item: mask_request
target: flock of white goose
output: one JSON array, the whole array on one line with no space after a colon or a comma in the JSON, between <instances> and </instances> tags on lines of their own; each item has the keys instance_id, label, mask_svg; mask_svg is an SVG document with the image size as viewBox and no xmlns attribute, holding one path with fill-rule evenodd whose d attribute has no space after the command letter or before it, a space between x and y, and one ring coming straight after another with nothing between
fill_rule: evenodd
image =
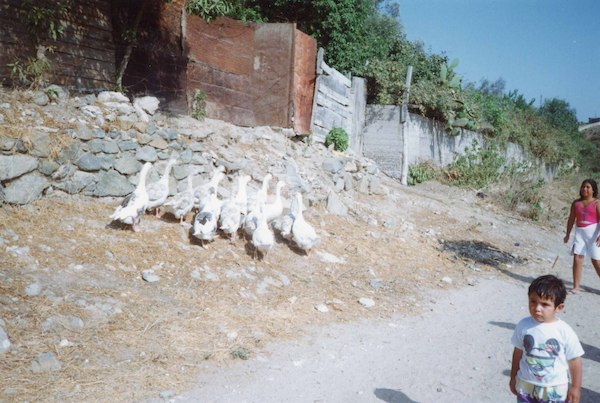
<instances>
[{"instance_id":1,"label":"flock of white goose","mask_svg":"<svg viewBox=\"0 0 600 403\"><path fill-rule=\"evenodd\" d=\"M126 197L110 217L114 221L118 221L131 226L133 231L138 231L142 215L146 212L153 212L158 217L163 213L170 213L182 223L189 212L195 211L191 235L199 240L202 246L213 240L219 231L234 242L240 232L253 246L254 254L264 258L275 244L275 230L287 241L291 241L308 255L313 247L319 243L320 239L315 230L303 217L304 208L301 193L295 193L290 203L289 213L284 214L284 205L281 192L286 185L284 181L277 181L274 198L268 198L269 184L272 178L272 174L266 174L263 179L261 188L250 198L246 187L251 179L248 175L238 174L229 198L221 199L218 193L218 185L225 176L225 170L221 165L215 169L210 180L198 186L193 186L194 171L190 168L185 189L169 198L169 178L171 170L177 159L174 155L168 160L163 174L158 181L146 185L146 178L153 164L146 162L140 172L138 184L133 192Z\"/></svg>"}]
</instances>

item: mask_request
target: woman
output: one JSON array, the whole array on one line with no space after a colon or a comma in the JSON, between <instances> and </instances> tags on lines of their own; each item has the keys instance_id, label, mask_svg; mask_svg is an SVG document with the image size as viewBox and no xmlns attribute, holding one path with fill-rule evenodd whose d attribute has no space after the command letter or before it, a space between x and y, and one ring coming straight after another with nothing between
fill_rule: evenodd
<instances>
[{"instance_id":1,"label":"woman","mask_svg":"<svg viewBox=\"0 0 600 403\"><path fill-rule=\"evenodd\" d=\"M600 203L597 198L598 194L598 187L596 181L592 179L585 179L582 183L580 189L580 198L574 201L571 206L570 213L567 224L567 230L564 239L564 243L568 242L573 225L576 223L576 227L573 245L571 251L573 255L573 288L568 292L571 294L577 294L580 290L580 284L584 259L585 256L590 256L593 266L600 277L600 225L598 225L600 218Z\"/></svg>"}]
</instances>

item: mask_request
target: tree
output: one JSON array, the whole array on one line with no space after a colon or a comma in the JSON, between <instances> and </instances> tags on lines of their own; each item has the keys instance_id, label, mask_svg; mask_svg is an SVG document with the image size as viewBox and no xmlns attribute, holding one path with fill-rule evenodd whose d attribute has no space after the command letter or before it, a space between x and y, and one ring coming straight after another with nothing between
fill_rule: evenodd
<instances>
[{"instance_id":1,"label":"tree","mask_svg":"<svg viewBox=\"0 0 600 403\"><path fill-rule=\"evenodd\" d=\"M558 128L572 135L578 134L578 123L575 109L570 108L569 103L563 100L557 98L553 98L549 100L545 100L543 105L539 108L539 115L542 117L554 127Z\"/></svg>"}]
</instances>

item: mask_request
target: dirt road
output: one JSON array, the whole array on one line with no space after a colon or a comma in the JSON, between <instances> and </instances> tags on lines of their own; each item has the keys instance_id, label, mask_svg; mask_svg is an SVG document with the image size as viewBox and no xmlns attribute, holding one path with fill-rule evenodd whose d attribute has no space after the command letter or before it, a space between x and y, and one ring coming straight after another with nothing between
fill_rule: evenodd
<instances>
[{"instance_id":1,"label":"dirt road","mask_svg":"<svg viewBox=\"0 0 600 403\"><path fill-rule=\"evenodd\" d=\"M558 231L552 236L541 237L537 263L520 267L501 266L497 271L478 276L475 285L453 290L430 291L423 314L416 316L396 316L391 319L373 320L346 325L337 325L313 330L301 341L275 344L255 358L224 369L208 365L198 381L197 387L171 399L177 402L386 402L392 403L433 402L514 402L508 386L512 349L510 338L516 323L527 314L527 287L532 279L545 272L557 274L570 285L570 257ZM575 329L585 349L582 403L600 403L600 281L587 261L584 273L585 292L576 296L568 296L562 318ZM552 269L557 252L559 257ZM534 238L542 234L530 234Z\"/></svg>"}]
</instances>

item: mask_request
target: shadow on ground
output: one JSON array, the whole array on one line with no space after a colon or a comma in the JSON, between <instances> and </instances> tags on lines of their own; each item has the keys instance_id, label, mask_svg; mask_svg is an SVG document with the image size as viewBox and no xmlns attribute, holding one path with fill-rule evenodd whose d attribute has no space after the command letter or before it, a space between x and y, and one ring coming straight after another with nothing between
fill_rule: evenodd
<instances>
[{"instance_id":1,"label":"shadow on ground","mask_svg":"<svg viewBox=\"0 0 600 403\"><path fill-rule=\"evenodd\" d=\"M419 403L411 399L402 392L398 390L382 388L378 388L373 392L378 399L388 403Z\"/></svg>"}]
</instances>

